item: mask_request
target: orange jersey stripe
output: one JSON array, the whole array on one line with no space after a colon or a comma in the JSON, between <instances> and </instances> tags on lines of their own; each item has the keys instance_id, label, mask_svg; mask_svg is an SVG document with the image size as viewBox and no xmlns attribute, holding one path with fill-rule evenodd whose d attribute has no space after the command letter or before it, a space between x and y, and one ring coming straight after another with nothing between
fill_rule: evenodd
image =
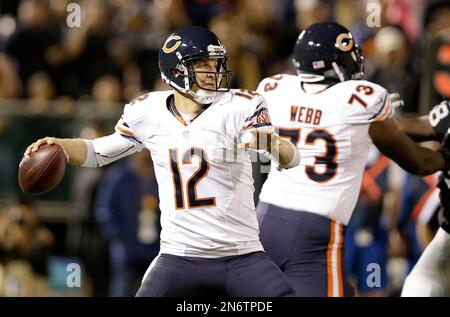
<instances>
[{"instance_id":1,"label":"orange jersey stripe","mask_svg":"<svg viewBox=\"0 0 450 317\"><path fill-rule=\"evenodd\" d=\"M116 129L125 134L133 137L137 139L137 138L131 131L124 129L117 125L116 125L115 129Z\"/></svg>"},{"instance_id":2,"label":"orange jersey stripe","mask_svg":"<svg viewBox=\"0 0 450 317\"><path fill-rule=\"evenodd\" d=\"M332 220L331 223L330 235L330 239L327 250L327 296L332 298L333 294L333 283L332 262L332 252L334 241L334 225L335 221Z\"/></svg>"},{"instance_id":3,"label":"orange jersey stripe","mask_svg":"<svg viewBox=\"0 0 450 317\"><path fill-rule=\"evenodd\" d=\"M240 132L242 133L243 132L248 129L248 128L254 124L254 121L252 121L250 122L243 127Z\"/></svg>"},{"instance_id":4,"label":"orange jersey stripe","mask_svg":"<svg viewBox=\"0 0 450 317\"><path fill-rule=\"evenodd\" d=\"M343 236L343 226L344 225L340 224L338 225L339 229L339 239L337 253L337 259L338 279L338 286L339 292L338 296L342 298L344 294L343 291L343 284L342 265L342 256Z\"/></svg>"},{"instance_id":5,"label":"orange jersey stripe","mask_svg":"<svg viewBox=\"0 0 450 317\"><path fill-rule=\"evenodd\" d=\"M390 113L391 105L389 98L388 96L387 99L384 108L385 106L385 111L383 112L378 116L374 119L374 122L380 121L386 118L386 116ZM387 108L386 106L387 103Z\"/></svg>"},{"instance_id":6,"label":"orange jersey stripe","mask_svg":"<svg viewBox=\"0 0 450 317\"><path fill-rule=\"evenodd\" d=\"M327 251L327 297L342 297L344 293L343 290L342 257L343 237L343 225L336 222L337 221L332 220L331 223L330 235L331 235ZM336 252L334 259L334 252Z\"/></svg>"}]
</instances>

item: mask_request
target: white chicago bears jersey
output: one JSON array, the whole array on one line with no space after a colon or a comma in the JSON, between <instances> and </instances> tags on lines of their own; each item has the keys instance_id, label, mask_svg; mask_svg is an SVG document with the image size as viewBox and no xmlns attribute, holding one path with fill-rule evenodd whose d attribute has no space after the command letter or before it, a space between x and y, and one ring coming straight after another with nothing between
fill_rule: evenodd
<instances>
[{"instance_id":1,"label":"white chicago bears jersey","mask_svg":"<svg viewBox=\"0 0 450 317\"><path fill-rule=\"evenodd\" d=\"M177 255L203 257L218 257L243 254L263 249L259 241L259 232L253 198L254 191L251 162L246 152L237 153L236 148L240 135L247 129L271 125L267 115L265 100L255 92L240 90L233 90L226 93L220 93L217 100L187 125L173 106L173 91L155 92L142 96L125 106L124 112L116 127L116 137L121 136L116 143L124 142L138 150L146 148L150 151L154 164L159 190L162 229L161 236L161 252ZM96 151L105 151L107 139L97 139ZM127 145L122 145L123 151L127 151ZM121 153L116 148L116 154Z\"/></svg>"},{"instance_id":2,"label":"white chicago bears jersey","mask_svg":"<svg viewBox=\"0 0 450 317\"><path fill-rule=\"evenodd\" d=\"M279 170L273 164L267 180L263 186L260 197L261 201L294 210L301 210L323 215L344 224L348 223L358 198L365 164L371 143L368 131L370 123L390 118L393 114L387 91L379 85L366 81L344 81L314 94L306 93L298 76L286 75L278 75L262 80L257 91L265 97L273 125L278 128L281 136L288 138L298 147L301 159L299 166L286 170Z\"/></svg>"}]
</instances>

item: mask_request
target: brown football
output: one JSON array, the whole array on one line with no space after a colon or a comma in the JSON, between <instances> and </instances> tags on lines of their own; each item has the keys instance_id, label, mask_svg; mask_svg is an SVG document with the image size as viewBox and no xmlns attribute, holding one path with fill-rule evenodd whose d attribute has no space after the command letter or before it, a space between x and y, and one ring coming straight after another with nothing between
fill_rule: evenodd
<instances>
[{"instance_id":1,"label":"brown football","mask_svg":"<svg viewBox=\"0 0 450 317\"><path fill-rule=\"evenodd\" d=\"M39 147L38 151L30 153L29 157L24 157L19 165L18 176L18 180L20 187L23 192L39 194L49 191L55 187L61 180L65 173L66 161L66 157L63 150L60 145L54 144L50 145L46 144Z\"/></svg>"}]
</instances>

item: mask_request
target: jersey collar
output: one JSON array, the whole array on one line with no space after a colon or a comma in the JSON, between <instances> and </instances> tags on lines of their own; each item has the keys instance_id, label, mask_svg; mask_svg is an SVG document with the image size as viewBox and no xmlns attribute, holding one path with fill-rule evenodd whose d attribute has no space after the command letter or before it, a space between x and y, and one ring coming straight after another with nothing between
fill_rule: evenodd
<instances>
[{"instance_id":1,"label":"jersey collar","mask_svg":"<svg viewBox=\"0 0 450 317\"><path fill-rule=\"evenodd\" d=\"M180 113L177 109L174 103L174 95L172 94L167 97L166 101L166 105L169 112L181 123L185 126L189 125L185 121ZM190 123L191 123L203 113L211 104L208 104L203 106L201 110L191 119Z\"/></svg>"}]
</instances>

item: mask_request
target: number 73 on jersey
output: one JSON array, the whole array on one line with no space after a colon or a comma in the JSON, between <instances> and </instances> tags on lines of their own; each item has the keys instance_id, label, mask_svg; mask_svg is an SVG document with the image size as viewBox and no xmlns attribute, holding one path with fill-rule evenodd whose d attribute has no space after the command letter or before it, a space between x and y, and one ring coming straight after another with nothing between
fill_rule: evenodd
<instances>
[{"instance_id":1,"label":"number 73 on jersey","mask_svg":"<svg viewBox=\"0 0 450 317\"><path fill-rule=\"evenodd\" d=\"M323 155L314 156L314 164L305 166L305 173L308 178L318 183L324 183L333 179L336 174L338 166L337 161L337 157L338 153L336 140L333 134L325 129L319 129L321 128L314 129L307 133L304 139L301 138L301 134L302 128L292 128L278 127L279 133L280 136L286 138L298 147L302 147L306 149L310 146L315 146L317 141L322 141L324 145ZM325 170L318 170L318 165L322 165Z\"/></svg>"}]
</instances>

